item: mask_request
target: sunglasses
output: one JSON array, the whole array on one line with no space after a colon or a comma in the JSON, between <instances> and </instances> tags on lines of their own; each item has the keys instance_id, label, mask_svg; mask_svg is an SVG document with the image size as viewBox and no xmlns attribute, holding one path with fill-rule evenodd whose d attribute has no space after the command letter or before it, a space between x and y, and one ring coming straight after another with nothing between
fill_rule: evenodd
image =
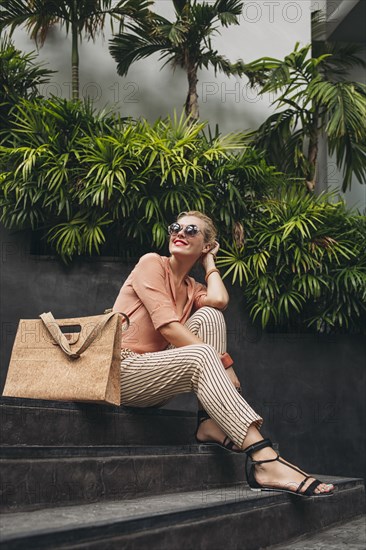
<instances>
[{"instance_id":1,"label":"sunglasses","mask_svg":"<svg viewBox=\"0 0 366 550\"><path fill-rule=\"evenodd\" d=\"M171 235L177 234L182 231L185 237L193 237L197 235L201 231L197 226L193 224L189 224L185 226L180 225L178 222L174 222L168 226L168 234Z\"/></svg>"}]
</instances>

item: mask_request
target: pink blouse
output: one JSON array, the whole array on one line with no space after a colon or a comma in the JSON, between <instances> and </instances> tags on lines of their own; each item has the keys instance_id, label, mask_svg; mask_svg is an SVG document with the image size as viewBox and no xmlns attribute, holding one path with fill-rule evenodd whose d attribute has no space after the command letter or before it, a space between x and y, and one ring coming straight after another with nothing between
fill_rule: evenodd
<instances>
[{"instance_id":1,"label":"pink blouse","mask_svg":"<svg viewBox=\"0 0 366 550\"><path fill-rule=\"evenodd\" d=\"M130 327L122 333L122 348L128 348L137 353L141 353L161 351L167 347L168 343L160 333L158 329L168 323L175 321L184 324L193 312L203 306L202 299L207 293L207 288L190 277L186 276L187 294L188 298L181 316L178 315L176 305L175 287L169 262L169 258L155 253L148 253L141 258L124 283L114 304L113 311L119 311L125 313L130 318Z\"/></svg>"}]
</instances>

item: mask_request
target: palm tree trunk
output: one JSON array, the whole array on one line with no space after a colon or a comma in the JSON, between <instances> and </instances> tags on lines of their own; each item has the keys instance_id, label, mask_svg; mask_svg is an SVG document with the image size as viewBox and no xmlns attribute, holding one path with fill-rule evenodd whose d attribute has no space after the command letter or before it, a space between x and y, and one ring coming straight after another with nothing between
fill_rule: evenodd
<instances>
[{"instance_id":1,"label":"palm tree trunk","mask_svg":"<svg viewBox=\"0 0 366 550\"><path fill-rule=\"evenodd\" d=\"M185 104L185 112L186 116L191 118L193 121L197 121L199 117L197 85L198 80L197 75L197 70L196 66L192 64L188 64L187 69L188 86L189 86L188 92Z\"/></svg>"},{"instance_id":2,"label":"palm tree trunk","mask_svg":"<svg viewBox=\"0 0 366 550\"><path fill-rule=\"evenodd\" d=\"M317 161L318 151L318 144L316 140L316 142L310 141L309 148L308 159L311 166L311 170L308 175L306 180L306 184L309 191L312 192L314 191L316 184Z\"/></svg>"},{"instance_id":3,"label":"palm tree trunk","mask_svg":"<svg viewBox=\"0 0 366 550\"><path fill-rule=\"evenodd\" d=\"M76 103L79 99L79 62L78 41L78 30L77 25L75 20L73 18L72 25L72 100Z\"/></svg>"},{"instance_id":4,"label":"palm tree trunk","mask_svg":"<svg viewBox=\"0 0 366 550\"><path fill-rule=\"evenodd\" d=\"M310 167L309 173L307 174L306 183L307 187L310 192L314 192L316 184L317 169L318 149L318 143L319 139L318 132L318 117L315 113L312 128L310 134L308 153L308 160Z\"/></svg>"}]
</instances>

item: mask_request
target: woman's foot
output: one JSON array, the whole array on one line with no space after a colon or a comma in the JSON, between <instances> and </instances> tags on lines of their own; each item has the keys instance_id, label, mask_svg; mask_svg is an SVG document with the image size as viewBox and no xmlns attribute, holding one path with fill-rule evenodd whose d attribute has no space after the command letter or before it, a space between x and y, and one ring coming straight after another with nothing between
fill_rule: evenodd
<instances>
[{"instance_id":1,"label":"woman's foot","mask_svg":"<svg viewBox=\"0 0 366 550\"><path fill-rule=\"evenodd\" d=\"M281 461L277 460L254 465L254 476L255 480L258 484L267 488L280 489L285 489L295 493L301 484L308 475L289 463L281 457ZM262 449L251 453L251 458L255 461L275 460L278 455L271 447L266 447ZM320 482L313 490L313 494L322 494L331 493L334 489L333 485ZM300 493L305 493L309 486L314 482L315 478L309 477L300 489Z\"/></svg>"},{"instance_id":2,"label":"woman's foot","mask_svg":"<svg viewBox=\"0 0 366 550\"><path fill-rule=\"evenodd\" d=\"M237 452L243 452L237 445L231 443L227 436L214 420L208 417L208 418L200 422L198 428L196 432L196 440L200 443L204 444L206 442L216 442L220 445L225 447L232 451Z\"/></svg>"}]
</instances>

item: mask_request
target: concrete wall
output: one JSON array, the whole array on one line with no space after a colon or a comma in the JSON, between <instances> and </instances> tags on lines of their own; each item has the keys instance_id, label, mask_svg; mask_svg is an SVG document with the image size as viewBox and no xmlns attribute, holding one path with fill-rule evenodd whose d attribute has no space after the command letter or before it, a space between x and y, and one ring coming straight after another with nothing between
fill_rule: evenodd
<instances>
[{"instance_id":1,"label":"concrete wall","mask_svg":"<svg viewBox=\"0 0 366 550\"><path fill-rule=\"evenodd\" d=\"M187 88L185 74L178 68L174 72L168 66L161 70L162 63L158 59L158 55L134 64L126 77L119 77L116 72L116 64L108 52L109 27L107 23L104 42L100 36L95 43L83 41L80 50L80 74L82 95L96 99L95 105L99 107L109 106L119 110L123 116L145 117L152 121L176 110L179 114L183 109ZM282 57L291 51L297 41L304 45L311 41L311 12L309 0L294 1L284 0L273 1L258 0L245 2L239 26L222 29L221 35L213 39L213 47L234 62L239 58L250 61L262 56ZM199 75L198 91L202 119L208 120L212 126L218 123L222 132L226 132L256 127L270 114L269 98L258 98L256 92L247 88L245 79L229 78L204 70ZM40 59L48 63L49 68L60 71L52 78L52 84L43 87L41 91L46 96L52 93L64 97L70 97L70 75L71 39L56 28L50 34L44 46L39 52ZM15 34L15 45L25 51L35 50L34 42L30 41L25 31L18 29ZM156 0L154 9L169 19L173 13L172 3L166 0Z\"/></svg>"}]
</instances>

